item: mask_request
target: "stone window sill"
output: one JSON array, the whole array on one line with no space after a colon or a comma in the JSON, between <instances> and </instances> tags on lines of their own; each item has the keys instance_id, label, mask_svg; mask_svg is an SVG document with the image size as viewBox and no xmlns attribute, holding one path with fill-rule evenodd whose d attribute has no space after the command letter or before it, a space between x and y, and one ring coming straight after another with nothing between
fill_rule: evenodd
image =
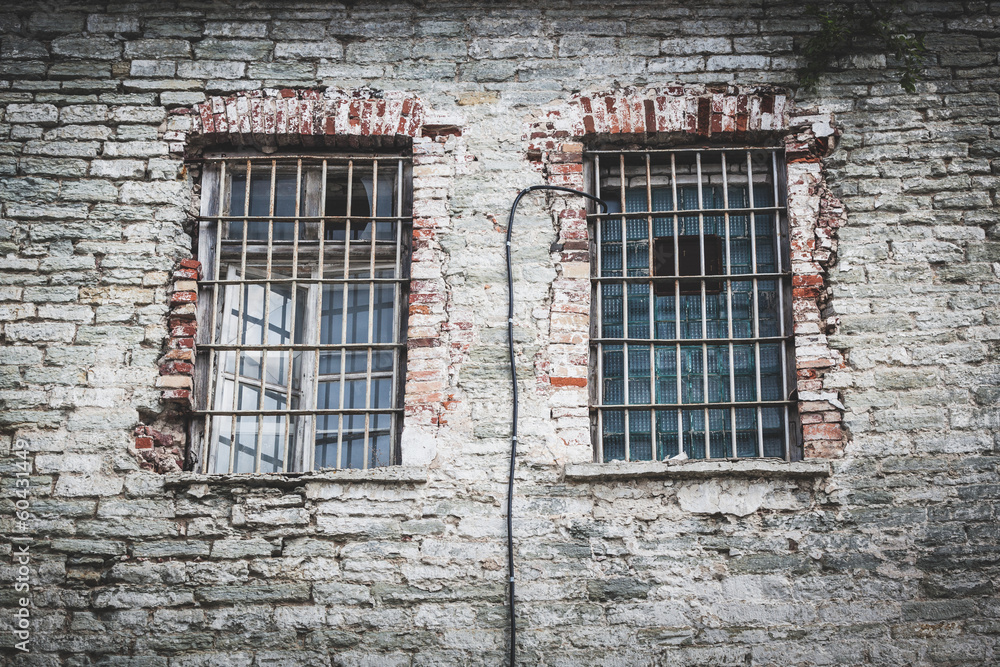
<instances>
[{"instance_id":1,"label":"stone window sill","mask_svg":"<svg viewBox=\"0 0 1000 667\"><path fill-rule=\"evenodd\" d=\"M657 478L669 479L722 477L731 478L791 477L796 478L825 477L830 476L832 471L830 461L816 459L791 462L776 460L738 460L663 462L627 462L568 464L565 469L566 481L595 482Z\"/></svg>"},{"instance_id":2,"label":"stone window sill","mask_svg":"<svg viewBox=\"0 0 1000 667\"><path fill-rule=\"evenodd\" d=\"M401 484L413 483L422 484L427 482L428 470L425 466L391 466L364 470L350 469L336 470L332 469L302 473L223 474L204 474L191 472L175 473L165 475L164 483L166 487L183 487L203 484L213 486L246 486L280 488L295 487L311 482Z\"/></svg>"}]
</instances>

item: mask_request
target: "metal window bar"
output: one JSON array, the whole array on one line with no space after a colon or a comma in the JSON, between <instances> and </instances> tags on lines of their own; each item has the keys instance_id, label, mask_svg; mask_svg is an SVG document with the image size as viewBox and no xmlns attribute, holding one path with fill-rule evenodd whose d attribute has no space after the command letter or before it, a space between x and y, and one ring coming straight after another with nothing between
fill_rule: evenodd
<instances>
[{"instance_id":1,"label":"metal window bar","mask_svg":"<svg viewBox=\"0 0 1000 667\"><path fill-rule=\"evenodd\" d=\"M592 394L596 460L646 459L646 425L653 458L660 459L684 451L689 457L732 458L775 456L777 431L781 430L781 458L789 460L799 439L791 432L796 408L790 331L786 323L786 289L790 295L791 277L786 239L781 150L773 148L700 148L682 149L588 151L595 194L614 193L618 205L604 214L590 213L597 267L592 274L594 301L594 334L591 338L595 390ZM672 235L673 273L654 274L654 242L656 233ZM640 403L636 388L646 384L642 368L630 368L631 350L649 350L648 404ZM646 267L637 266L639 239L630 255L629 228L644 221ZM696 234L698 261L682 260L681 236ZM634 317L639 313L640 285L648 292L648 337ZM605 251L620 246L620 271L609 271ZM658 319L673 310L673 336L657 328ZM722 255L711 265L706 254L708 234ZM676 400L661 394L669 375L674 375ZM607 222L620 219L620 241L609 238ZM608 348L622 351L615 368L606 367ZM620 371L621 399L605 393L607 381L616 386ZM604 297L610 285L620 286L620 299L608 302ZM674 349L672 370L657 349ZM622 335L608 334L606 319L614 320ZM645 211L628 210L628 202L643 202ZM681 288L684 283L698 284L697 292ZM666 292L655 285L672 282L673 289ZM672 229L660 228L657 220L670 221ZM761 330L763 317L768 317L768 331ZM676 415L676 430L671 434L672 413ZM773 250L773 257L763 254L765 245ZM613 437L616 444L610 450L606 439ZM709 266L721 266L723 271L709 271ZM774 354L781 358L774 372ZM761 364L769 358L767 372ZM676 437L676 450L669 444Z\"/></svg>"},{"instance_id":2,"label":"metal window bar","mask_svg":"<svg viewBox=\"0 0 1000 667\"><path fill-rule=\"evenodd\" d=\"M408 157L388 155L355 156L316 155L242 156L203 158L208 173L202 184L215 190L212 207L202 208L201 243L212 247L200 256L211 257L210 274L202 283L211 287L211 306L202 309L210 326L198 343L199 365L209 370L198 388L199 422L202 427L202 472L210 473L307 471L321 467L369 467L397 462L405 352L404 333L410 227ZM339 211L330 209L332 187L344 192ZM363 386L363 396L355 396L354 385ZM366 198L368 211L354 207ZM325 385L337 385L332 396ZM364 366L348 369L348 362ZM317 462L319 447L325 456Z\"/></svg>"}]
</instances>

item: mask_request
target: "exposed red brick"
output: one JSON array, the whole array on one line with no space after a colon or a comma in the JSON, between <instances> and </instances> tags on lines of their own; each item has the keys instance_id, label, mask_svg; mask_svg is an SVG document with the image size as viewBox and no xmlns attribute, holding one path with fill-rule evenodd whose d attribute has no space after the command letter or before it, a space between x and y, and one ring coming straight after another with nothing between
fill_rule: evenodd
<instances>
[{"instance_id":1,"label":"exposed red brick","mask_svg":"<svg viewBox=\"0 0 1000 667\"><path fill-rule=\"evenodd\" d=\"M552 386L570 386L583 387L587 386L587 378L567 377L550 377L549 381Z\"/></svg>"},{"instance_id":2,"label":"exposed red brick","mask_svg":"<svg viewBox=\"0 0 1000 667\"><path fill-rule=\"evenodd\" d=\"M160 366L160 375L192 375L194 370L194 365L191 363L180 361L171 361Z\"/></svg>"},{"instance_id":3,"label":"exposed red brick","mask_svg":"<svg viewBox=\"0 0 1000 667\"><path fill-rule=\"evenodd\" d=\"M702 97L697 100L697 119L696 130L697 134L704 136L708 136L710 132L711 103L708 98Z\"/></svg>"},{"instance_id":4,"label":"exposed red brick","mask_svg":"<svg viewBox=\"0 0 1000 667\"><path fill-rule=\"evenodd\" d=\"M803 424L803 437L805 441L820 440L841 440L843 436L843 432L840 424L834 423L822 423L818 424Z\"/></svg>"},{"instance_id":5,"label":"exposed red brick","mask_svg":"<svg viewBox=\"0 0 1000 667\"><path fill-rule=\"evenodd\" d=\"M410 349L426 347L439 347L441 343L438 338L412 338L407 340L407 348Z\"/></svg>"},{"instance_id":6,"label":"exposed red brick","mask_svg":"<svg viewBox=\"0 0 1000 667\"><path fill-rule=\"evenodd\" d=\"M190 404L191 394L190 390L184 389L171 389L162 391L161 396L162 400L166 402L170 402L186 404Z\"/></svg>"},{"instance_id":7,"label":"exposed red brick","mask_svg":"<svg viewBox=\"0 0 1000 667\"><path fill-rule=\"evenodd\" d=\"M197 292L190 292L182 291L180 292L175 292L171 294L170 301L172 304L195 303L197 300Z\"/></svg>"}]
</instances>

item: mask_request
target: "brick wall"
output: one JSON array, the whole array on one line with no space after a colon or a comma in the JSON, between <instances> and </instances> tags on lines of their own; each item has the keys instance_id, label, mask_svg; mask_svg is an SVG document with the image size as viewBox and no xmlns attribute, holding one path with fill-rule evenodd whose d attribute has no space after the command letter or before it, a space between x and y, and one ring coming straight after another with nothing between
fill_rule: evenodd
<instances>
[{"instance_id":1,"label":"brick wall","mask_svg":"<svg viewBox=\"0 0 1000 667\"><path fill-rule=\"evenodd\" d=\"M797 357L808 465L592 465L586 381L589 293L586 221L576 199L537 195L523 202L514 231L515 343L522 391L515 527L522 664L991 664L997 662L997 208L997 8L988 3L910 3L908 21L927 35L928 67L915 95L902 92L890 60L861 48L835 64L815 92L796 90L797 49L814 24L799 3L607 4L334 5L308 0L288 3L26 3L0 11L0 409L3 515L0 546L1 622L17 623L20 543L31 545L26 574L31 654L19 652L12 632L1 635L5 660L23 665L358 665L503 664L506 641L504 511L510 401L506 356L505 217L516 191L531 184L581 184L580 157L590 135L653 130L665 141L746 141L775 132L786 139L790 215L807 222L794 237ZM377 471L258 477L180 474L184 429L173 403L188 389L186 301L198 187L182 154L224 140L281 147L363 132L405 131L414 155L414 240L403 466Z\"/></svg>"}]
</instances>

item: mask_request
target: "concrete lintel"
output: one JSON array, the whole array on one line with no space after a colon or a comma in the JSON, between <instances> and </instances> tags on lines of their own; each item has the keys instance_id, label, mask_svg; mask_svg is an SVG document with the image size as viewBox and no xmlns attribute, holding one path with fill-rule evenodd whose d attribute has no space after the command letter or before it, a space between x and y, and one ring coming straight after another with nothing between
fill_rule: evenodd
<instances>
[{"instance_id":1,"label":"concrete lintel","mask_svg":"<svg viewBox=\"0 0 1000 667\"><path fill-rule=\"evenodd\" d=\"M568 464L565 469L565 479L571 481L593 481L624 480L642 478L768 477L825 477L831 475L831 463L826 460L807 460L795 462L786 462L778 460L754 460L744 459L709 461L701 460L677 462L624 462Z\"/></svg>"},{"instance_id":2,"label":"concrete lintel","mask_svg":"<svg viewBox=\"0 0 1000 667\"><path fill-rule=\"evenodd\" d=\"M389 484L402 483L426 483L428 478L428 468L421 466L391 466L364 470L355 469L327 470L303 473L222 474L204 474L188 472L167 474L164 481L165 487L180 487L201 484L212 486L258 486L279 488L300 486L308 482L357 483L385 483Z\"/></svg>"}]
</instances>

